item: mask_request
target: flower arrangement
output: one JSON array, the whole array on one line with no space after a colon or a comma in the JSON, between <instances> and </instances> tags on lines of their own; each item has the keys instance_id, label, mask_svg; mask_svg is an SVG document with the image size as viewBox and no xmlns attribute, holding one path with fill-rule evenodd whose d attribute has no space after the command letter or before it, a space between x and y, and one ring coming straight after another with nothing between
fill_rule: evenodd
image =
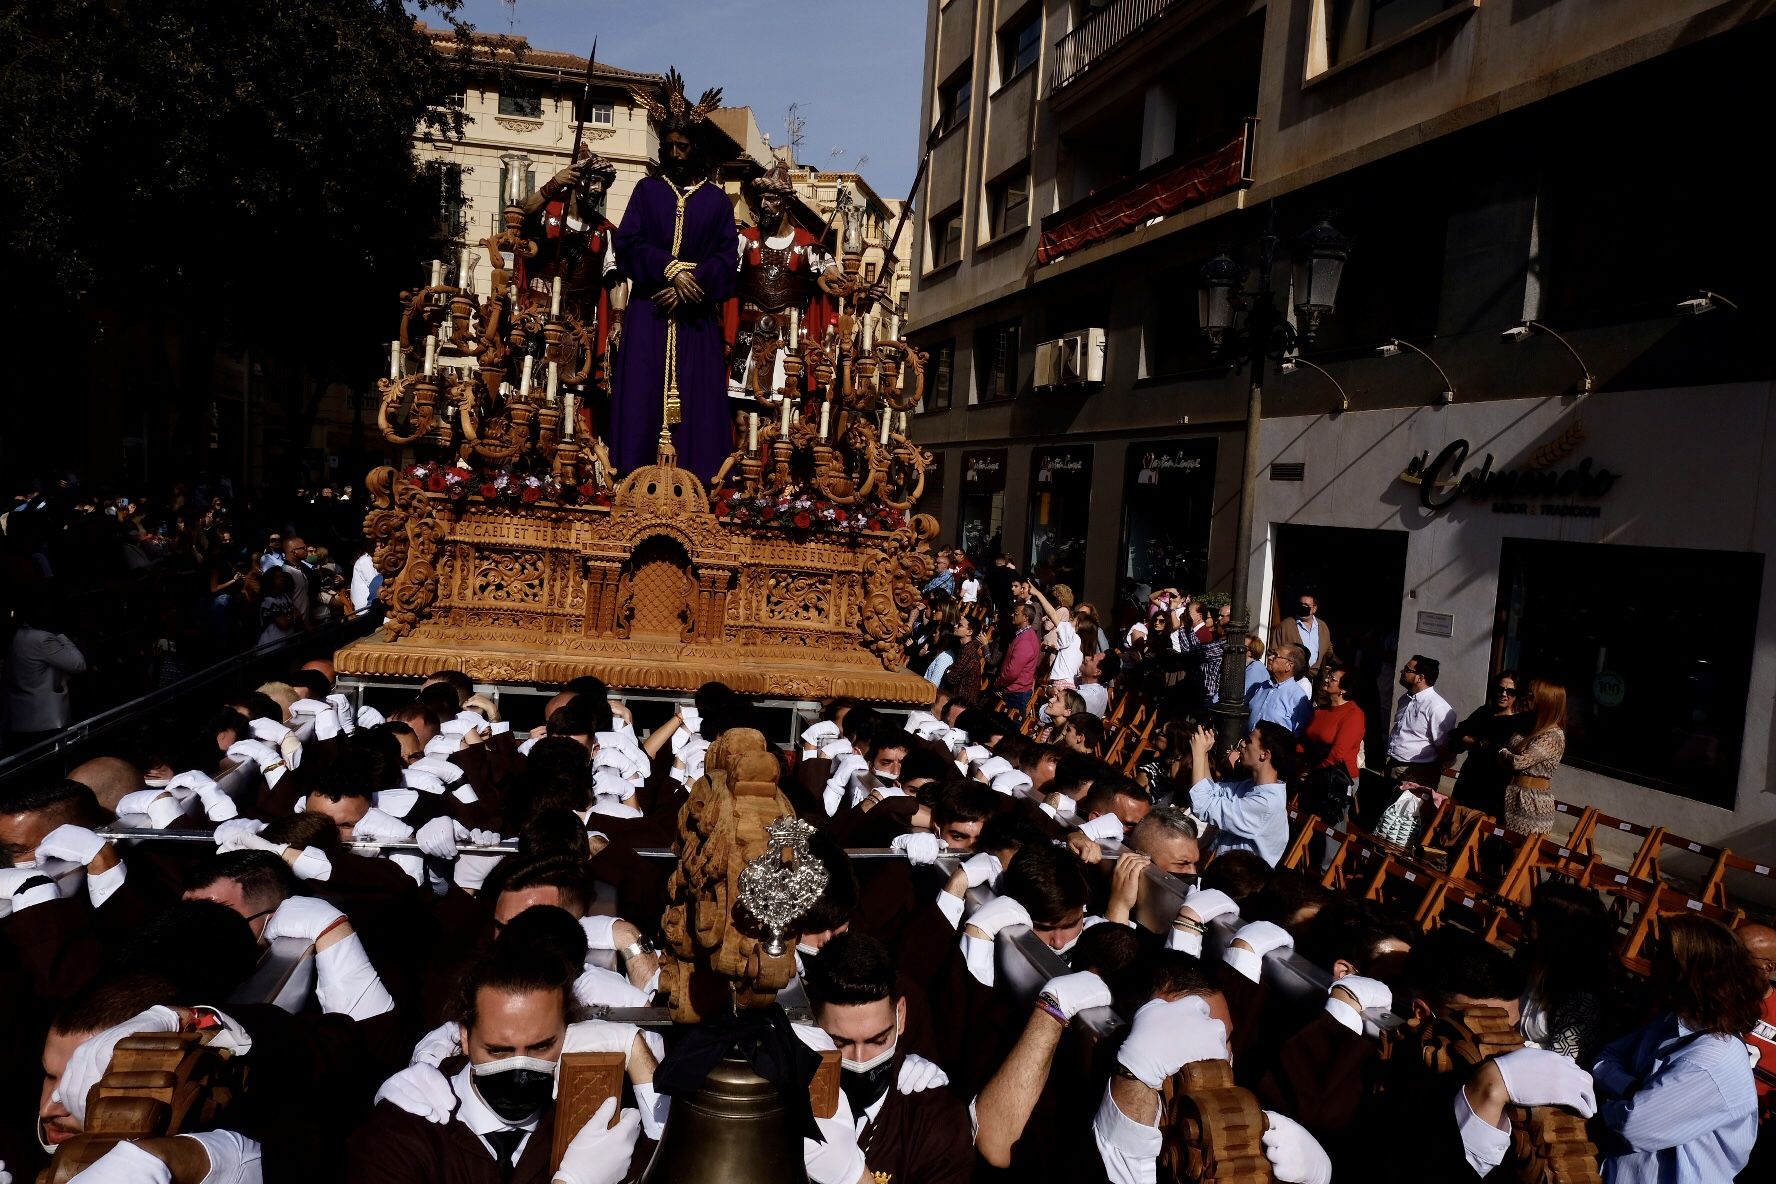
<instances>
[{"instance_id":1,"label":"flower arrangement","mask_svg":"<svg viewBox=\"0 0 1776 1184\"><path fill-rule=\"evenodd\" d=\"M738 526L755 526L802 534L819 533L849 535L898 529L905 521L904 511L874 500L845 506L805 493L792 496L749 496L733 488L723 488L716 493L712 505L718 518Z\"/></svg>"},{"instance_id":2,"label":"flower arrangement","mask_svg":"<svg viewBox=\"0 0 1776 1184\"><path fill-rule=\"evenodd\" d=\"M610 506L612 499L609 493L590 481L578 483L560 482L551 474L526 473L517 468L471 470L436 462L425 462L408 467L405 474L429 493L460 502L476 495L489 504L528 506L540 504Z\"/></svg>"}]
</instances>

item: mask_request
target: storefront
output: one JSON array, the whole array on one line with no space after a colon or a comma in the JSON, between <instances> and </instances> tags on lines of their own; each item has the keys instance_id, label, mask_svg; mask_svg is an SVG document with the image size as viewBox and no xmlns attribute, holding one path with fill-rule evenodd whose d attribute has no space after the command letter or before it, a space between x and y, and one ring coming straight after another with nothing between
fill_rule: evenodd
<instances>
[{"instance_id":1,"label":"storefront","mask_svg":"<svg viewBox=\"0 0 1776 1184\"><path fill-rule=\"evenodd\" d=\"M1118 568L1119 586L1142 604L1152 588L1175 587L1187 594L1200 593L1209 587L1209 546L1215 482L1216 439L1204 438L1134 443L1127 445L1123 499L1124 509Z\"/></svg>"},{"instance_id":2,"label":"storefront","mask_svg":"<svg viewBox=\"0 0 1776 1184\"><path fill-rule=\"evenodd\" d=\"M985 566L995 554L1003 553L1007 449L963 450L961 484L956 539L977 566Z\"/></svg>"},{"instance_id":3,"label":"storefront","mask_svg":"<svg viewBox=\"0 0 1776 1184\"><path fill-rule=\"evenodd\" d=\"M1066 584L1079 596L1084 597L1087 542L1090 532L1093 450L1090 445L1036 448L1031 457L1026 569L1048 585Z\"/></svg>"},{"instance_id":4,"label":"storefront","mask_svg":"<svg viewBox=\"0 0 1776 1184\"><path fill-rule=\"evenodd\" d=\"M1490 677L1500 669L1558 680L1568 693L1568 754L1554 793L1620 816L1651 821L1701 843L1726 840L1750 854L1766 848L1776 802L1768 787L1776 677L1776 601L1764 568L1776 535L1776 430L1768 387L1720 386L1680 391L1609 392L1584 399L1517 400L1264 421L1256 526L1266 544L1251 589L1270 619L1300 591L1313 591L1341 656L1351 660L1378 712L1389 712L1400 663L1417 653L1441 662L1440 692L1463 716L1480 704Z\"/></svg>"}]
</instances>

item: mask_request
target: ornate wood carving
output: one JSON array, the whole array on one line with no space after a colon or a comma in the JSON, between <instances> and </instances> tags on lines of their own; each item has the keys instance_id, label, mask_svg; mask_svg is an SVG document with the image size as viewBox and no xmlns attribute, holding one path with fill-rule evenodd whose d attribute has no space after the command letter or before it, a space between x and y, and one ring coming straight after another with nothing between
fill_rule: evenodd
<instances>
[{"instance_id":1,"label":"ornate wood carving","mask_svg":"<svg viewBox=\"0 0 1776 1184\"><path fill-rule=\"evenodd\" d=\"M433 503L418 486L387 466L373 471L365 483L374 507L365 519L365 535L373 547L377 569L385 578L380 598L388 608L385 630L392 639L409 634L437 597L439 582L437 559L446 527L438 521Z\"/></svg>"},{"instance_id":2,"label":"ornate wood carving","mask_svg":"<svg viewBox=\"0 0 1776 1184\"><path fill-rule=\"evenodd\" d=\"M1269 1184L1273 1177L1261 1142L1266 1120L1254 1094L1235 1085L1230 1062L1219 1060L1191 1062L1166 1083L1162 1124L1165 1133L1160 1158L1173 1180L1214 1182L1218 1184Z\"/></svg>"}]
</instances>

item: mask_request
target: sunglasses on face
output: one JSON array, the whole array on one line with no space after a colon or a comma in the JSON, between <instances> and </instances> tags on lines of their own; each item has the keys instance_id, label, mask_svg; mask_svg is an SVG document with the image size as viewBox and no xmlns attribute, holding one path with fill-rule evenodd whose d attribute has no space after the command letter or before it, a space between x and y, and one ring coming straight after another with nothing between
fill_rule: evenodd
<instances>
[{"instance_id":1,"label":"sunglasses on face","mask_svg":"<svg viewBox=\"0 0 1776 1184\"><path fill-rule=\"evenodd\" d=\"M1509 697L1514 698L1518 696L1518 691L1514 688L1495 686L1492 692L1494 697Z\"/></svg>"}]
</instances>

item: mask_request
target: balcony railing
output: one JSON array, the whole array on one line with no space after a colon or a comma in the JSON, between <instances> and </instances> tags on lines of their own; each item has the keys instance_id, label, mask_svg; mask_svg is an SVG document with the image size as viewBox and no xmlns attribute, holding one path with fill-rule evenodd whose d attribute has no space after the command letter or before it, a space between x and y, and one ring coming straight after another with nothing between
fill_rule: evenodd
<instances>
[{"instance_id":1,"label":"balcony railing","mask_svg":"<svg viewBox=\"0 0 1776 1184\"><path fill-rule=\"evenodd\" d=\"M1235 135L1207 151L1179 162L1175 157L1108 185L1042 219L1036 264L1045 265L1072 253L1251 184L1256 117L1246 117Z\"/></svg>"},{"instance_id":2,"label":"balcony railing","mask_svg":"<svg viewBox=\"0 0 1776 1184\"><path fill-rule=\"evenodd\" d=\"M1050 76L1049 94L1053 94L1072 82L1099 59L1141 32L1171 9L1182 7L1189 0L1113 0L1108 4L1095 10L1076 27L1055 43Z\"/></svg>"}]
</instances>

